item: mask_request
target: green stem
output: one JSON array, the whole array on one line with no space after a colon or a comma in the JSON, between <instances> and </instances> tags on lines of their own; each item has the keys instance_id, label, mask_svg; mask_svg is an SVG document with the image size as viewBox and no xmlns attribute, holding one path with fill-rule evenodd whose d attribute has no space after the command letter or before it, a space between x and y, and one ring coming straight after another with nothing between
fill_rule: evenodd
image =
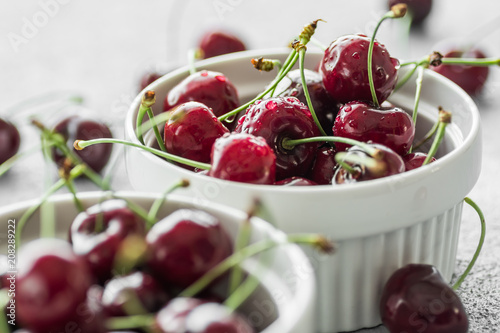
<instances>
[{"instance_id":1,"label":"green stem","mask_svg":"<svg viewBox=\"0 0 500 333\"><path fill-rule=\"evenodd\" d=\"M350 154L346 152L338 152L335 156L335 161L338 163L344 162L348 162L365 166L369 168L375 168L379 162L373 158L368 156L363 156L355 154ZM350 171L346 169L346 171L350 172Z\"/></svg>"},{"instance_id":2,"label":"green stem","mask_svg":"<svg viewBox=\"0 0 500 333\"><path fill-rule=\"evenodd\" d=\"M461 65L484 66L493 66L495 65L500 66L500 58L449 58L443 57L441 60L443 65Z\"/></svg>"},{"instance_id":3,"label":"green stem","mask_svg":"<svg viewBox=\"0 0 500 333\"><path fill-rule=\"evenodd\" d=\"M185 180L181 180L166 190L159 198L154 201L150 209L148 214L148 218L147 229L150 229L154 224L157 220L157 216L160 209L166 200L166 197L171 193L177 189L182 187L186 187L189 186L189 181Z\"/></svg>"},{"instance_id":4,"label":"green stem","mask_svg":"<svg viewBox=\"0 0 500 333\"><path fill-rule=\"evenodd\" d=\"M196 61L198 57L198 53L196 49L189 49L188 52L188 58L189 70L189 74L192 75L196 73L197 71L195 64Z\"/></svg>"},{"instance_id":5,"label":"green stem","mask_svg":"<svg viewBox=\"0 0 500 333\"><path fill-rule=\"evenodd\" d=\"M291 61L293 61L294 57L296 54L295 50L292 50L287 57L285 61L279 70L277 76L275 77L279 77L281 75L285 68L287 68ZM276 86L270 91L270 97L273 97L275 92Z\"/></svg>"},{"instance_id":6,"label":"green stem","mask_svg":"<svg viewBox=\"0 0 500 333\"><path fill-rule=\"evenodd\" d=\"M306 48L305 50L305 47L299 50L299 62L301 77L302 85L307 104L312 116L314 121L320 132L322 136L327 136L318 119L312 103L308 89L304 71L304 63Z\"/></svg>"},{"instance_id":7,"label":"green stem","mask_svg":"<svg viewBox=\"0 0 500 333\"><path fill-rule=\"evenodd\" d=\"M147 109L147 113L150 121L152 123L152 127L159 146L161 150L166 152L166 148L162 137L159 131L157 123L155 121L154 115L152 110L150 107Z\"/></svg>"},{"instance_id":8,"label":"green stem","mask_svg":"<svg viewBox=\"0 0 500 333\"><path fill-rule=\"evenodd\" d=\"M464 272L452 287L454 290L458 290L465 279L468 275L472 269L482 249L484 243L486 232L486 225L484 216L480 208L474 201L467 197L463 200L472 207L477 213L480 219L481 227L481 234L479 242L476 250L474 254L472 259Z\"/></svg>"},{"instance_id":9,"label":"green stem","mask_svg":"<svg viewBox=\"0 0 500 333\"><path fill-rule=\"evenodd\" d=\"M79 212L83 212L85 209L82 203L77 196L77 192L75 187L74 185L74 181L70 179L69 178L66 182L66 186L70 192L72 194L75 205L79 211Z\"/></svg>"},{"instance_id":10,"label":"green stem","mask_svg":"<svg viewBox=\"0 0 500 333\"><path fill-rule=\"evenodd\" d=\"M436 132L438 128L439 122L440 121L436 121L430 131L416 144L414 146L413 150L415 150L419 148L433 136Z\"/></svg>"},{"instance_id":11,"label":"green stem","mask_svg":"<svg viewBox=\"0 0 500 333\"><path fill-rule=\"evenodd\" d=\"M422 165L425 165L429 163L436 153L444 137L446 131L446 127L448 123L440 121L438 125L437 132L436 136L430 149Z\"/></svg>"},{"instance_id":12,"label":"green stem","mask_svg":"<svg viewBox=\"0 0 500 333\"><path fill-rule=\"evenodd\" d=\"M19 153L18 153L5 161L4 163L0 164L0 177L4 174L9 170L10 170L13 165L19 160L37 151L39 151L42 146L41 145L37 145L37 146L31 148L23 152Z\"/></svg>"},{"instance_id":13,"label":"green stem","mask_svg":"<svg viewBox=\"0 0 500 333\"><path fill-rule=\"evenodd\" d=\"M106 320L106 327L110 330L121 330L130 329L145 328L147 329L154 325L155 319L154 315L150 314L145 314L143 315L135 315L123 317L113 317Z\"/></svg>"},{"instance_id":14,"label":"green stem","mask_svg":"<svg viewBox=\"0 0 500 333\"><path fill-rule=\"evenodd\" d=\"M195 161L181 157L156 149L150 147L124 140L118 139L106 138L101 139L86 140L79 140L75 141L74 145L77 150L80 150L92 145L105 143L120 144L133 147L139 148L166 159L172 161L187 165L192 167L201 169L205 170L209 170L211 166L209 164Z\"/></svg>"},{"instance_id":15,"label":"green stem","mask_svg":"<svg viewBox=\"0 0 500 333\"><path fill-rule=\"evenodd\" d=\"M328 47L321 42L317 39L315 37L311 37L310 42L311 42L323 51L325 51Z\"/></svg>"},{"instance_id":16,"label":"green stem","mask_svg":"<svg viewBox=\"0 0 500 333\"><path fill-rule=\"evenodd\" d=\"M413 125L416 126L418 113L418 109L421 95L422 87L423 83L424 69L423 67L418 67L418 72L416 82L416 87L414 105L413 111L412 115ZM412 153L412 148L411 145L408 153Z\"/></svg>"},{"instance_id":17,"label":"green stem","mask_svg":"<svg viewBox=\"0 0 500 333\"><path fill-rule=\"evenodd\" d=\"M347 144L354 146L358 146L369 155L373 156L377 150L368 144L363 142L348 138L335 136L321 136L317 137L298 139L294 139L284 138L282 142L283 148L290 150L295 146L299 144L311 143L316 142L337 142Z\"/></svg>"},{"instance_id":18,"label":"green stem","mask_svg":"<svg viewBox=\"0 0 500 333\"><path fill-rule=\"evenodd\" d=\"M247 219L241 225L240 230L235 241L234 246L233 252L235 253L241 250L249 244L252 228L250 221L251 215L249 215ZM243 270L240 265L236 265L231 271L229 282L229 295L233 294L233 293L238 287L240 285L243 278Z\"/></svg>"}]
</instances>

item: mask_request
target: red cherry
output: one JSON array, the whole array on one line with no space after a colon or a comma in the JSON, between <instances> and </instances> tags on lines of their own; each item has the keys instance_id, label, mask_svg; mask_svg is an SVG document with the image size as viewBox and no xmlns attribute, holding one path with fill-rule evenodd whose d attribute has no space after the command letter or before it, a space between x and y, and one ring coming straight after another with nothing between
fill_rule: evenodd
<instances>
[{"instance_id":1,"label":"red cherry","mask_svg":"<svg viewBox=\"0 0 500 333\"><path fill-rule=\"evenodd\" d=\"M230 131L219 121L210 108L203 104L196 102L188 102L179 105L171 110L171 119L165 124L164 131L164 141L167 151L178 156L205 163L209 163L212 147L216 139Z\"/></svg>"},{"instance_id":2,"label":"red cherry","mask_svg":"<svg viewBox=\"0 0 500 333\"><path fill-rule=\"evenodd\" d=\"M94 276L101 282L103 282L111 277L114 266L115 257L121 245L126 238L133 235L143 237L145 233L145 229L144 222L137 217L127 206L125 201L120 200L109 200L102 203L92 206L85 211L77 215L70 228L70 237L75 253L83 257L88 263Z\"/></svg>"},{"instance_id":3,"label":"red cherry","mask_svg":"<svg viewBox=\"0 0 500 333\"><path fill-rule=\"evenodd\" d=\"M402 158L396 153L390 149L382 145L376 144L369 144L374 148L378 149L378 156L374 157L374 159L377 163L376 167L371 167L358 163L349 163L356 173L350 173L339 164L338 164L333 178L335 184L342 184L353 183L386 177L404 172L405 168ZM352 146L347 151L348 154L357 155L363 157L369 156L368 154L358 146Z\"/></svg>"},{"instance_id":4,"label":"red cherry","mask_svg":"<svg viewBox=\"0 0 500 333\"><path fill-rule=\"evenodd\" d=\"M161 333L173 333L186 332L186 318L191 311L198 306L206 302L202 300L195 298L178 297L173 299L155 315L155 327L158 328Z\"/></svg>"},{"instance_id":5,"label":"red cherry","mask_svg":"<svg viewBox=\"0 0 500 333\"><path fill-rule=\"evenodd\" d=\"M308 90L315 113L322 127L328 135L332 135L332 129L335 118L339 110L340 106L330 95L326 90L323 84L322 76L318 72L305 69L304 72ZM298 98L303 103L307 106L307 102L302 85L301 78L301 73L299 69L288 72L290 73L281 80L276 89L275 96L290 96Z\"/></svg>"},{"instance_id":6,"label":"red cherry","mask_svg":"<svg viewBox=\"0 0 500 333\"><path fill-rule=\"evenodd\" d=\"M437 333L464 333L468 331L468 319L464 308L458 296L443 279L435 267L425 264L410 264L395 271L384 286L380 303L380 313L383 322L390 332L414 332Z\"/></svg>"},{"instance_id":7,"label":"red cherry","mask_svg":"<svg viewBox=\"0 0 500 333\"><path fill-rule=\"evenodd\" d=\"M254 136L250 134L242 133L227 134L216 140L212 148L211 161L211 168L208 172L209 176L221 179L256 184L273 184L276 179L276 157L273 150L268 145L264 138Z\"/></svg>"},{"instance_id":8,"label":"red cherry","mask_svg":"<svg viewBox=\"0 0 500 333\"><path fill-rule=\"evenodd\" d=\"M185 288L194 282L232 253L232 243L217 218L201 210L187 209L179 209L157 223L151 228L146 237L150 255L147 264L157 278L181 288Z\"/></svg>"},{"instance_id":9,"label":"red cherry","mask_svg":"<svg viewBox=\"0 0 500 333\"><path fill-rule=\"evenodd\" d=\"M336 150L330 146L326 146L317 150L315 160L311 169L308 174L308 179L310 179L318 184L325 185L332 184L333 177L335 172L335 168L337 164L334 157L335 157Z\"/></svg>"},{"instance_id":10,"label":"red cherry","mask_svg":"<svg viewBox=\"0 0 500 333\"><path fill-rule=\"evenodd\" d=\"M419 152L415 152L417 153L411 153L403 156L403 160L405 164L405 170L408 171L421 167L423 163L427 157L427 154ZM429 163L436 161L436 158L432 157L432 158Z\"/></svg>"},{"instance_id":11,"label":"red cherry","mask_svg":"<svg viewBox=\"0 0 500 333\"><path fill-rule=\"evenodd\" d=\"M20 136L19 132L15 126L11 123L4 120L0 118L0 164L4 163L7 160L12 157L18 152L20 144Z\"/></svg>"},{"instance_id":12,"label":"red cherry","mask_svg":"<svg viewBox=\"0 0 500 333\"><path fill-rule=\"evenodd\" d=\"M318 144L314 143L300 144L291 149L286 149L282 146L284 138L293 139L299 139L319 136L319 131L314 121L308 108L295 97L275 97L257 101L248 108L244 116L240 119L234 132L246 133L263 137L267 143L273 150L276 156L276 181L295 176L304 176L308 171L312 164Z\"/></svg>"},{"instance_id":13,"label":"red cherry","mask_svg":"<svg viewBox=\"0 0 500 333\"><path fill-rule=\"evenodd\" d=\"M311 180L301 177L289 177L291 178L287 178L280 181L275 182L275 185L288 186L309 186L318 185L317 183Z\"/></svg>"},{"instance_id":14,"label":"red cherry","mask_svg":"<svg viewBox=\"0 0 500 333\"><path fill-rule=\"evenodd\" d=\"M164 110L167 111L176 106L188 102L195 101L204 104L210 108L217 117L221 116L236 108L239 104L239 100L238 93L236 88L225 75L219 72L209 71L204 70L190 75L175 86L168 92L164 102ZM230 129L235 126L235 123L225 122L225 125Z\"/></svg>"},{"instance_id":15,"label":"red cherry","mask_svg":"<svg viewBox=\"0 0 500 333\"><path fill-rule=\"evenodd\" d=\"M485 66L457 65L449 65L447 64L434 67L431 67L434 71L446 77L456 83L470 95L475 96L479 94L482 90L488 77L489 71L489 67ZM487 58L481 50L472 48L465 51L455 49L451 50L444 54L445 58L449 57L458 58Z\"/></svg>"},{"instance_id":16,"label":"red cherry","mask_svg":"<svg viewBox=\"0 0 500 333\"><path fill-rule=\"evenodd\" d=\"M74 253L70 244L62 240L43 238L28 243L20 251L18 261L18 272L16 282L16 293L15 297L16 313L22 326L35 332L48 332L74 319L76 309L86 300L87 290L90 286L91 276L85 262Z\"/></svg>"},{"instance_id":17,"label":"red cherry","mask_svg":"<svg viewBox=\"0 0 500 333\"><path fill-rule=\"evenodd\" d=\"M337 102L344 103L357 100L364 101L372 101L372 97L369 84L367 63L370 38L364 35L359 34L357 35L349 35L341 37L336 40L327 48L321 61L319 71L322 76L324 85L326 89ZM375 41L373 50L372 65L372 70L375 90L379 104L385 101L394 90L397 79L397 70L399 66L399 62L396 58L391 58L385 46Z\"/></svg>"},{"instance_id":18,"label":"red cherry","mask_svg":"<svg viewBox=\"0 0 500 333\"><path fill-rule=\"evenodd\" d=\"M142 76L139 87L139 91L141 91L164 75L165 74L163 74L156 72L147 72Z\"/></svg>"},{"instance_id":19,"label":"red cherry","mask_svg":"<svg viewBox=\"0 0 500 333\"><path fill-rule=\"evenodd\" d=\"M246 47L244 43L235 35L224 31L208 31L202 38L200 42L199 48L202 52L203 57L204 59L220 55L234 52L245 51Z\"/></svg>"},{"instance_id":20,"label":"red cherry","mask_svg":"<svg viewBox=\"0 0 500 333\"><path fill-rule=\"evenodd\" d=\"M74 140L87 140L103 138L113 138L110 129L103 123L90 119L83 118L78 116L73 116L64 119L53 128L54 132L60 133L66 140L68 148L72 151L95 172L100 172L106 165L110 157L112 149L112 144L104 144L94 145L83 150L76 151L73 146ZM65 155L57 149L53 149L53 158L59 166L62 166L65 160Z\"/></svg>"},{"instance_id":21,"label":"red cherry","mask_svg":"<svg viewBox=\"0 0 500 333\"><path fill-rule=\"evenodd\" d=\"M417 26L421 24L428 16L431 11L432 7L432 0L389 0L388 3L389 10L393 6L399 3L403 3L407 4L408 11L411 16L412 21L411 22L412 26Z\"/></svg>"},{"instance_id":22,"label":"red cherry","mask_svg":"<svg viewBox=\"0 0 500 333\"><path fill-rule=\"evenodd\" d=\"M382 107L376 108L368 103L355 101L345 104L340 110L335 122L333 129L334 135L354 139L363 142L371 142L384 145L401 155L406 154L412 145L415 133L415 127L411 116L402 109L395 107ZM336 143L336 147L340 152L350 146L342 143Z\"/></svg>"},{"instance_id":23,"label":"red cherry","mask_svg":"<svg viewBox=\"0 0 500 333\"><path fill-rule=\"evenodd\" d=\"M186 332L193 333L219 333L223 332L228 333L254 333L255 331L247 321L240 315L235 312L231 311L223 305L218 303L207 303L199 305L195 308L187 315L185 324L186 328Z\"/></svg>"}]
</instances>

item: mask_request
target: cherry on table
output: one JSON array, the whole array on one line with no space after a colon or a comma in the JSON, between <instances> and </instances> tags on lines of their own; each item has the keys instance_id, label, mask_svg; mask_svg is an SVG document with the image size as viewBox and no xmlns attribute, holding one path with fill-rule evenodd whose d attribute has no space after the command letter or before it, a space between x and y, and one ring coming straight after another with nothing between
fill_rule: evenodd
<instances>
[{"instance_id":1,"label":"cherry on table","mask_svg":"<svg viewBox=\"0 0 500 333\"><path fill-rule=\"evenodd\" d=\"M21 140L19 132L15 125L5 120L0 118L0 164L4 163L7 160L12 157L18 152Z\"/></svg>"},{"instance_id":2,"label":"cherry on table","mask_svg":"<svg viewBox=\"0 0 500 333\"><path fill-rule=\"evenodd\" d=\"M389 9L396 4L401 3L407 4L408 8L408 11L411 16L411 22L412 26L417 26L421 25L423 21L427 18L431 11L432 7L432 0L388 0L388 7Z\"/></svg>"},{"instance_id":3,"label":"cherry on table","mask_svg":"<svg viewBox=\"0 0 500 333\"><path fill-rule=\"evenodd\" d=\"M127 206L126 202L122 200L107 200L107 201L94 205L76 216L70 228L70 240L73 246L75 253L85 258L94 276L102 283L111 277L117 252L125 239L130 236L135 235L143 237L145 233L145 227L144 222L133 213Z\"/></svg>"},{"instance_id":4,"label":"cherry on table","mask_svg":"<svg viewBox=\"0 0 500 333\"><path fill-rule=\"evenodd\" d=\"M146 236L149 253L147 265L155 277L164 282L182 288L187 287L205 274L232 253L232 246L231 241L217 218L205 211L194 209L178 209L154 225L149 231Z\"/></svg>"},{"instance_id":5,"label":"cherry on table","mask_svg":"<svg viewBox=\"0 0 500 333\"><path fill-rule=\"evenodd\" d=\"M434 266L426 264L409 264L395 271L384 286L380 302L380 314L383 322L390 332L415 332L464 333L468 331L468 319L463 305L459 297L445 281Z\"/></svg>"},{"instance_id":6,"label":"cherry on table","mask_svg":"<svg viewBox=\"0 0 500 333\"><path fill-rule=\"evenodd\" d=\"M211 160L211 167L207 174L209 176L225 180L256 184L273 184L276 179L276 157L274 152L264 138L245 133L240 133L235 132L225 135L215 141L212 149Z\"/></svg>"},{"instance_id":7,"label":"cherry on table","mask_svg":"<svg viewBox=\"0 0 500 333\"><path fill-rule=\"evenodd\" d=\"M255 136L263 137L274 152L276 156L276 181L295 176L304 176L309 170L313 162L318 143L308 143L296 145L291 149L285 149L283 146L283 139L299 139L319 136L319 130L315 123L307 106L301 102L295 97L274 97L257 101L249 107L245 113L240 119L234 132L243 133L248 133Z\"/></svg>"},{"instance_id":8,"label":"cherry on table","mask_svg":"<svg viewBox=\"0 0 500 333\"><path fill-rule=\"evenodd\" d=\"M358 34L356 35L349 35L340 37L331 43L325 51L320 63L319 71L322 76L324 85L326 89L335 100L341 103L346 103L352 101L372 101L372 97L369 84L368 73L368 52L370 40L366 35ZM385 101L393 91L398 77L397 72L399 66L399 62L396 58L392 58L384 45L375 41L373 49L372 68L375 91L379 104Z\"/></svg>"},{"instance_id":9,"label":"cherry on table","mask_svg":"<svg viewBox=\"0 0 500 333\"><path fill-rule=\"evenodd\" d=\"M108 126L101 122L93 119L76 116L72 116L64 119L55 125L53 131L62 135L66 140L68 149L72 150L77 156L93 170L98 173L105 167L111 155L112 149L112 144L104 144L94 145L83 150L76 151L73 146L74 140L88 140L104 138L112 138L112 134ZM66 157L59 149L55 148L52 151L54 159L58 166L62 167L65 161Z\"/></svg>"},{"instance_id":10,"label":"cherry on table","mask_svg":"<svg viewBox=\"0 0 500 333\"><path fill-rule=\"evenodd\" d=\"M203 35L199 44L199 49L202 53L202 57L205 59L216 56L234 52L245 51L246 47L242 40L237 36L233 34L226 31L220 30L215 30L213 31L209 31Z\"/></svg>"}]
</instances>

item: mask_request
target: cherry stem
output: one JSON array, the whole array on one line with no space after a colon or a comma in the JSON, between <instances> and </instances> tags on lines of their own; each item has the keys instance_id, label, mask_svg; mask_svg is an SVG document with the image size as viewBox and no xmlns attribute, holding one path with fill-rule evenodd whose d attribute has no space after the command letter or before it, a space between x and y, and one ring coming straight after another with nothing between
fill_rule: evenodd
<instances>
[{"instance_id":1,"label":"cherry stem","mask_svg":"<svg viewBox=\"0 0 500 333\"><path fill-rule=\"evenodd\" d=\"M85 209L82 203L77 196L77 192L75 187L74 185L74 181L70 179L66 179L66 180L65 184L68 189L72 195L74 203L77 208L79 212L83 212Z\"/></svg>"},{"instance_id":2,"label":"cherry stem","mask_svg":"<svg viewBox=\"0 0 500 333\"><path fill-rule=\"evenodd\" d=\"M311 37L310 42L317 46L319 48L323 51L325 51L328 47L321 42L317 39L315 37Z\"/></svg>"},{"instance_id":3,"label":"cherry stem","mask_svg":"<svg viewBox=\"0 0 500 333\"><path fill-rule=\"evenodd\" d=\"M288 235L286 241L278 241L270 239L265 239L246 247L228 257L183 291L178 295L181 297L193 297L203 290L217 278L231 268L241 263L245 259L280 245L290 243L311 245L325 252L333 252L333 245L322 236L314 234L298 234L296 235Z\"/></svg>"},{"instance_id":4,"label":"cherry stem","mask_svg":"<svg viewBox=\"0 0 500 333\"><path fill-rule=\"evenodd\" d=\"M486 232L486 225L484 216L480 208L472 199L465 196L464 201L472 207L477 213L480 219L481 227L481 233L479 242L476 250L474 254L472 259L464 272L451 288L454 290L458 290L465 279L468 275L472 269L482 249L484 243Z\"/></svg>"},{"instance_id":5,"label":"cherry stem","mask_svg":"<svg viewBox=\"0 0 500 333\"><path fill-rule=\"evenodd\" d=\"M419 66L418 68L418 72L416 82L416 87L414 105L412 116L412 118L414 126L416 126L418 113L418 110L421 94L423 83L424 72L424 68ZM412 153L412 148L411 146L408 153Z\"/></svg>"},{"instance_id":6,"label":"cherry stem","mask_svg":"<svg viewBox=\"0 0 500 333\"><path fill-rule=\"evenodd\" d=\"M413 150L415 150L419 148L433 136L436 132L438 128L439 121L436 121L433 126L429 132L416 144L414 146Z\"/></svg>"},{"instance_id":7,"label":"cherry stem","mask_svg":"<svg viewBox=\"0 0 500 333\"><path fill-rule=\"evenodd\" d=\"M80 150L93 145L98 144L110 143L113 144L120 144L133 147L139 148L146 151L156 155L164 158L170 161L176 162L200 169L207 170L211 168L210 164L199 162L185 158L166 152L150 147L124 140L119 139L105 138L100 139L84 140L75 140L74 145L75 149Z\"/></svg>"},{"instance_id":8,"label":"cherry stem","mask_svg":"<svg viewBox=\"0 0 500 333\"><path fill-rule=\"evenodd\" d=\"M41 145L37 145L37 146L31 148L25 151L16 154L10 158L5 161L4 163L0 164L0 177L5 174L8 170L10 170L13 165L19 160L31 154L40 150L42 146Z\"/></svg>"},{"instance_id":9,"label":"cherry stem","mask_svg":"<svg viewBox=\"0 0 500 333\"><path fill-rule=\"evenodd\" d=\"M284 70L284 69L288 67L291 61L293 61L294 57L296 54L295 50L292 50L287 57L287 58L278 72L277 76L275 77L279 77L282 73ZM270 97L273 97L275 92L276 86L270 91Z\"/></svg>"},{"instance_id":10,"label":"cherry stem","mask_svg":"<svg viewBox=\"0 0 500 333\"><path fill-rule=\"evenodd\" d=\"M144 145L143 132L141 126L143 122L144 117L147 113L156 138L159 146L162 151L166 151L166 148L164 144L163 139L160 134L155 119L151 106L155 104L156 100L156 95L154 91L146 91L143 96L139 109L137 117L136 130L136 134L140 142Z\"/></svg>"},{"instance_id":11,"label":"cherry stem","mask_svg":"<svg viewBox=\"0 0 500 333\"><path fill-rule=\"evenodd\" d=\"M337 163L348 162L355 164L363 165L364 166L370 169L377 168L380 162L373 158L365 155L350 154L347 152L339 152L334 156L335 160ZM354 171L355 173L355 169L351 169ZM349 170L345 170L347 171L351 173ZM342 164L343 166L346 164Z\"/></svg>"},{"instance_id":12,"label":"cherry stem","mask_svg":"<svg viewBox=\"0 0 500 333\"><path fill-rule=\"evenodd\" d=\"M196 73L197 71L195 64L196 61L199 57L200 59L200 54L199 50L194 49L190 49L189 51L188 49L188 57L189 71L190 75L192 75Z\"/></svg>"},{"instance_id":13,"label":"cherry stem","mask_svg":"<svg viewBox=\"0 0 500 333\"><path fill-rule=\"evenodd\" d=\"M154 325L155 319L154 314L142 314L140 315L135 315L123 317L115 317L109 318L106 322L106 328L110 330L119 330L140 328L144 328L148 329Z\"/></svg>"},{"instance_id":14,"label":"cherry stem","mask_svg":"<svg viewBox=\"0 0 500 333\"><path fill-rule=\"evenodd\" d=\"M154 201L149 211L148 216L148 222L146 226L148 230L156 223L158 213L161 207L165 202L168 195L177 189L180 188L188 187L189 185L189 181L185 179L183 179L173 185L164 192L159 198Z\"/></svg>"},{"instance_id":15,"label":"cherry stem","mask_svg":"<svg viewBox=\"0 0 500 333\"><path fill-rule=\"evenodd\" d=\"M304 71L304 63L306 48L304 47L299 49L299 62L301 77L302 84L305 98L306 98L307 104L314 121L320 132L322 136L327 136L318 119L312 103L308 89Z\"/></svg>"},{"instance_id":16,"label":"cherry stem","mask_svg":"<svg viewBox=\"0 0 500 333\"><path fill-rule=\"evenodd\" d=\"M369 155L374 156L378 150L374 148L368 144L363 142L348 138L335 136L319 136L321 137L316 137L297 139L293 139L285 138L282 140L282 144L283 148L288 150L292 150L296 145L301 144L317 142L337 142L347 144L354 146L358 146Z\"/></svg>"},{"instance_id":17,"label":"cherry stem","mask_svg":"<svg viewBox=\"0 0 500 333\"><path fill-rule=\"evenodd\" d=\"M437 130L437 132L431 147L422 165L425 165L429 163L436 153L445 135L446 130L446 126L451 122L451 113L440 109L440 115Z\"/></svg>"},{"instance_id":18,"label":"cherry stem","mask_svg":"<svg viewBox=\"0 0 500 333\"><path fill-rule=\"evenodd\" d=\"M465 65L482 66L484 67L489 66L493 66L495 65L500 66L500 58L449 58L443 57L441 60L443 65Z\"/></svg>"}]
</instances>

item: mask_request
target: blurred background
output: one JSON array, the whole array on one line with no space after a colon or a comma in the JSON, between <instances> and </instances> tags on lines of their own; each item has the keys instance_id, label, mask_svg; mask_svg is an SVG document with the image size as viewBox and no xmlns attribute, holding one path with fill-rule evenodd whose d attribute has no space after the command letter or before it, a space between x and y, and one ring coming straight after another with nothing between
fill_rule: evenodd
<instances>
[{"instance_id":1,"label":"blurred background","mask_svg":"<svg viewBox=\"0 0 500 333\"><path fill-rule=\"evenodd\" d=\"M123 120L129 104L137 94L141 75L151 71L163 71L187 64L188 50L195 48L204 32L214 28L224 28L240 36L249 49L286 46L305 24L319 18L326 20L318 25L316 39L326 46L340 35L360 32L371 35L377 21L388 9L387 0L355 0L343 1L311 0L307 1L179 0L162 1L74 0L0 1L0 116L14 122L22 134L21 152L39 143L39 135L27 119L31 115L49 124L64 112L80 112L104 121L110 126L115 137L123 137ZM488 234L484 252L471 276L463 285L462 292L473 326L471 332L500 332L500 271L498 267L500 244L500 198L498 168L500 157L498 145L500 141L500 68L492 68L482 94L475 99L482 115L484 150L482 175L470 196L483 208L488 224ZM404 21L386 21L381 27L377 39L387 47L392 56L402 59L419 59L451 41L479 47L489 56L500 57L500 3L496 0L457 1L451 0L435 0L429 16L420 28L408 30ZM54 175L44 169L41 154L35 153L20 162L6 175L0 178L0 207L39 196ZM465 208L463 230L461 234L457 272L462 272L475 250L479 233L479 222L472 209ZM114 189L130 190L119 147L114 150L115 162L104 172L112 176ZM78 185L81 190L96 189L90 183L79 180ZM72 101L80 99L84 102L76 107Z\"/></svg>"}]
</instances>

